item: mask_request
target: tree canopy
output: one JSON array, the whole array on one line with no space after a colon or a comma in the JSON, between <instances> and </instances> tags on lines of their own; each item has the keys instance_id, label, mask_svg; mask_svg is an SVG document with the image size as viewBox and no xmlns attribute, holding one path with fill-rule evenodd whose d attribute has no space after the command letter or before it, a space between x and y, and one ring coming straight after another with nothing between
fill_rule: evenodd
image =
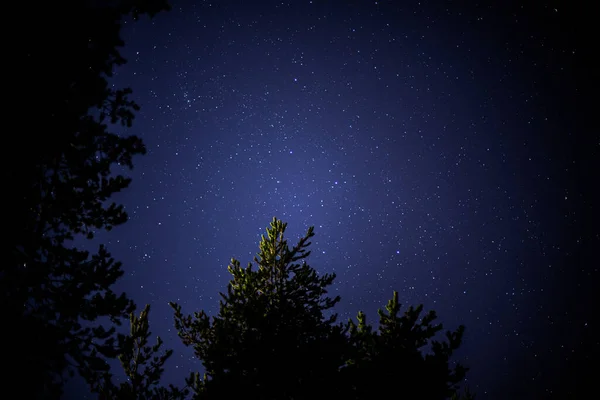
<instances>
[{"instance_id":1,"label":"tree canopy","mask_svg":"<svg viewBox=\"0 0 600 400\"><path fill-rule=\"evenodd\" d=\"M113 399L126 400L139 400L144 399L151 400L184 400L190 392L187 388L180 389L171 384L167 387L161 386L160 381L166 361L171 357L173 350L167 350L161 353L162 341L158 336L155 345L149 345L150 336L148 315L151 307L147 304L138 317L134 313L130 313L130 332L128 336L118 335L120 353L118 358L125 374L126 380L118 384L114 382L113 375L110 371L89 369L85 371L85 377L93 393L97 393L100 400L109 400Z\"/></svg>"},{"instance_id":2,"label":"tree canopy","mask_svg":"<svg viewBox=\"0 0 600 400\"><path fill-rule=\"evenodd\" d=\"M116 357L114 326L106 328L92 321L104 316L116 325L133 310L134 305L125 295L114 293L110 286L124 273L118 264L103 245L94 253L75 248L71 241L80 233L91 239L98 229L108 230L128 220L123 207L110 201L111 196L129 186L130 178L110 173L114 166L132 168L132 157L146 151L139 137L120 135L109 129L113 124L130 127L139 105L129 99L129 88L113 88L108 81L115 67L126 63L118 49L124 44L120 36L121 22L126 17L136 19L143 15L152 16L168 7L166 1L119 0L110 2L83 1L65 2L18 3L16 7L22 7L27 33L13 48L14 62L9 63L12 76L20 84L9 86L13 118L20 119L26 131L11 134L10 156L3 158L2 172L3 184L11 190L2 197L9 214L6 238L3 243L7 257L0 268L0 299L5 325L12 327L5 331L7 343L11 344L5 361L11 366L3 378L12 381L28 377L23 397L31 398L42 393L45 399L61 396L63 372L86 368L107 368L101 356Z\"/></svg>"},{"instance_id":3,"label":"tree canopy","mask_svg":"<svg viewBox=\"0 0 600 400\"><path fill-rule=\"evenodd\" d=\"M196 399L234 398L240 396L251 399L297 399L336 398L364 399L393 394L400 398L445 399L458 395L458 384L465 378L466 368L459 364L453 366L450 359L461 342L465 327L446 332L446 342L433 339L443 328L441 324L433 324L437 314L430 312L421 317L423 306L409 307L401 317L398 293L394 292L385 310L379 310L380 323L377 331L367 324L365 313L359 312L357 322L337 323L337 314L330 312L341 299L327 296L327 288L334 282L335 274L319 276L306 262L310 238L315 235L313 227L290 249L284 235L287 224L274 218L261 241L258 255L244 268L234 258L228 268L232 278L221 300L218 314L211 319L203 310L186 316L177 303L170 303L175 311L175 326L184 344L192 347L197 358L201 360L206 370L204 378L194 373L188 380Z\"/></svg>"}]
</instances>

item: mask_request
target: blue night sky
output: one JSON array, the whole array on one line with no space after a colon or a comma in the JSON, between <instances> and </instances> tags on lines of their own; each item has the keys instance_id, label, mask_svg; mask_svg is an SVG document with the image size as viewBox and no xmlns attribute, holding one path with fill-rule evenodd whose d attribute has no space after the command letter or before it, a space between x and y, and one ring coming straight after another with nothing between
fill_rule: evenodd
<instances>
[{"instance_id":1,"label":"blue night sky","mask_svg":"<svg viewBox=\"0 0 600 400\"><path fill-rule=\"evenodd\" d=\"M569 308L587 298L599 268L582 263L584 190L581 186L575 99L579 89L574 70L579 49L564 29L563 10L540 3L526 7L459 5L453 2L348 1L256 1L173 2L173 11L125 25L123 54L129 62L118 69L112 82L118 87L131 86L142 108L128 133L141 136L149 153L136 159L130 188L116 197L128 210L130 222L98 237L123 264L125 275L117 286L141 305L151 303L151 330L175 350L164 376L165 383L183 384L183 377L202 366L178 339L168 301L179 302L186 314L203 309L214 315L229 278L226 268L232 256L245 265L258 250L258 241L274 215L288 223L288 237L293 243L313 224L316 233L308 263L319 272L338 274L331 293L343 297L336 310L344 321L363 309L371 323L396 289L403 304L435 309L447 330L466 324L466 337L456 359L471 367L467 381L480 399L550 398L558 389L557 382L576 379L564 371L589 356L593 320L584 310Z\"/></svg>"}]
</instances>

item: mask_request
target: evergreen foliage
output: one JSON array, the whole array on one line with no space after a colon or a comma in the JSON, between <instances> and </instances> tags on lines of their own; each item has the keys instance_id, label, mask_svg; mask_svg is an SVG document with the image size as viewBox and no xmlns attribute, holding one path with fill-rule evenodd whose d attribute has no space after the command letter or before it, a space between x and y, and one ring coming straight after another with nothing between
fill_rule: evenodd
<instances>
[{"instance_id":1,"label":"evergreen foliage","mask_svg":"<svg viewBox=\"0 0 600 400\"><path fill-rule=\"evenodd\" d=\"M335 275L319 275L303 261L311 253L305 249L310 245L309 239L314 235L312 227L293 249L288 246L284 234L287 224L274 218L260 244L260 252L254 259L257 269L250 262L245 269L234 258L228 268L232 276L226 294L222 294L219 313L211 320L203 310L191 316L183 316L179 305L171 303L175 311L175 326L184 344L193 347L195 354L203 363L206 369L205 379L201 380L198 376L188 381L196 392L197 398L232 398L241 394L246 398L278 398L285 399L310 397L328 387L335 371L341 366L345 340L343 326L335 324L337 315L324 316L340 299L328 297L326 287L332 284Z\"/></svg>"},{"instance_id":2,"label":"evergreen foliage","mask_svg":"<svg viewBox=\"0 0 600 400\"><path fill-rule=\"evenodd\" d=\"M113 375L108 371L100 372L92 368L84 372L86 379L94 393L99 393L99 400L109 400L113 399L126 400L184 400L189 393L186 387L182 390L171 385L167 388L159 386L161 376L164 371L164 364L171 356L174 351L168 350L161 354L160 350L163 343L160 337L157 337L157 343L151 346L148 343L151 334L149 330L149 314L150 306L146 305L137 318L133 312L130 317L130 336L119 335L118 339L121 352L118 358L126 376L126 380L118 385L113 382Z\"/></svg>"},{"instance_id":3,"label":"evergreen foliage","mask_svg":"<svg viewBox=\"0 0 600 400\"><path fill-rule=\"evenodd\" d=\"M327 289L333 282L335 274L319 276L307 263L309 240L315 234L312 226L292 249L284 236L287 224L275 218L261 239L258 256L244 269L234 258L228 268L232 278L221 300L218 314L212 319L203 311L183 316L180 305L170 302L175 312L175 326L184 344L193 348L197 358L201 360L206 370L204 378L194 373L187 381L194 393L193 399L234 398L239 395L249 399L295 399L336 398L365 399L393 395L400 398L445 399L458 397L458 384L465 378L466 368L458 364L451 368L450 358L461 342L465 327L446 332L446 341L435 340L434 336L443 329L441 324L432 324L437 317L433 311L421 316L423 306L410 307L401 317L397 291L384 310L379 310L380 323L377 331L367 324L365 313L359 312L356 324L352 319L346 324L336 323L337 314L327 315L340 299L327 297ZM423 348L428 345L432 348L428 353ZM382 382L395 382L391 387Z\"/></svg>"},{"instance_id":4,"label":"evergreen foliage","mask_svg":"<svg viewBox=\"0 0 600 400\"><path fill-rule=\"evenodd\" d=\"M464 331L464 326L459 326L455 332L446 332L447 341L433 340L435 334L443 329L441 324L432 325L436 317L435 311L430 311L419 320L423 309L422 305L408 308L404 315L399 316L400 306L398 299L398 292L394 291L392 299L388 301L385 311L380 309L378 313L380 318L378 332L366 323L366 314L359 312L357 318L357 324L350 320L349 339L353 352L347 363L348 367L343 370L344 380L351 385L351 398L360 399L382 396L389 392L389 388L380 385L380 380L393 380L404 384L402 394L410 398L435 399L445 399L457 394L457 384L463 380L467 370L459 363L453 369L449 368L449 361L453 353L460 345ZM424 352L423 347L431 344L431 353Z\"/></svg>"},{"instance_id":5,"label":"evergreen foliage","mask_svg":"<svg viewBox=\"0 0 600 400\"><path fill-rule=\"evenodd\" d=\"M110 170L115 167L132 168L132 156L146 152L142 141L134 136L123 136L109 130L109 123L129 127L139 106L129 99L130 88L112 88L107 81L115 67L126 62L117 49L123 45L120 35L121 21L127 17L136 19L145 14L151 16L169 7L164 0L141 1L127 0L100 2L89 0L73 2L37 2L33 8L29 3L14 4L13 15L24 15L25 33L11 52L14 62L7 64L9 76L19 84L9 86L7 96L16 107L10 110L11 118L23 121L27 131L11 135L10 156L2 158L2 182L10 190L3 195L4 206L10 211L5 228L9 233L3 241L5 259L0 268L0 308L6 328L3 339L10 345L4 358L9 370L2 375L7 387L24 380L28 382L22 389L21 398L58 398L62 392L64 373L90 368L107 369L104 358L117 356L114 326L106 328L96 320L102 316L117 325L133 311L134 305L125 295L116 293L110 288L122 274L121 265L113 259L104 245L94 253L75 248L72 241L80 234L91 239L98 230L108 230L128 220L122 206L110 201L111 196L127 187L131 180ZM35 113L28 106L35 97Z\"/></svg>"}]
</instances>

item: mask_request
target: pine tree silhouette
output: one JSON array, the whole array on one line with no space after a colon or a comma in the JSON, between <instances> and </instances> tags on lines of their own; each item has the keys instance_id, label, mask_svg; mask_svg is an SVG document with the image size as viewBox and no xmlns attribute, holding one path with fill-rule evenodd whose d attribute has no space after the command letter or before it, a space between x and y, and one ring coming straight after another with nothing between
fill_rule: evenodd
<instances>
[{"instance_id":1,"label":"pine tree silhouette","mask_svg":"<svg viewBox=\"0 0 600 400\"><path fill-rule=\"evenodd\" d=\"M196 373L186 379L195 399L235 398L239 396L249 399L328 399L335 398L368 399L380 396L400 398L447 399L458 394L458 386L467 370L459 364L450 369L450 358L461 342L464 326L446 334L447 341L432 340L442 325L431 325L437 316L431 311L418 321L423 307L409 308L402 317L398 315L400 307L396 291L384 311L380 310L380 327L376 333L367 323L365 313L359 312L357 324L350 320L347 324L336 323L337 314L326 316L340 300L339 296L333 298L327 297L327 288L334 282L335 274L320 275L306 263L310 238L314 236L313 226L291 249L284 236L287 224L274 218L260 242L258 255L244 269L234 258L228 268L232 278L221 300L218 314L211 319L204 311L184 316L180 304L170 303L175 312L175 326L183 343L193 348L196 357L201 360L206 370L203 379ZM432 350L427 354L421 350L428 343Z\"/></svg>"},{"instance_id":2,"label":"pine tree silhouette","mask_svg":"<svg viewBox=\"0 0 600 400\"><path fill-rule=\"evenodd\" d=\"M109 201L113 194L127 188L131 179L111 173L111 167L132 168L132 158L146 150L138 137L120 135L109 130L109 124L131 125L138 106L129 99L131 89L111 87L107 82L115 67L126 62L117 49L123 45L120 35L120 21L126 16L152 15L169 7L165 1L120 0L111 2L59 2L15 3L12 13L28 16L22 21L27 34L13 43L10 75L19 85L9 85L7 97L11 99L10 117L21 122L20 130L11 135L9 156L2 158L2 182L9 190L3 194L3 203L8 216L3 250L7 257L0 268L0 309L5 327L3 338L8 345L5 355L6 371L2 376L4 387L12 387L15 382L28 381L22 388L21 398L58 398L62 390L65 370L73 373L82 368L107 369L102 357L116 357L114 327L105 328L94 320L106 316L116 325L133 310L133 305L124 294L114 293L111 287L123 272L104 245L92 254L74 247L71 241L77 234L92 238L99 229L109 230L127 220L123 207Z\"/></svg>"},{"instance_id":3,"label":"pine tree silhouette","mask_svg":"<svg viewBox=\"0 0 600 400\"><path fill-rule=\"evenodd\" d=\"M164 365L174 351L168 350L161 354L160 350L163 343L159 336L155 345L150 346L148 342L151 334L149 330L149 317L150 306L146 305L137 318L134 313L130 313L130 336L119 335L119 348L121 352L118 357L127 379L118 385L113 382L113 375L108 371L99 371L92 369L86 371L86 378L93 392L99 394L99 400L110 400L114 399L125 400L183 400L190 394L187 388L180 389L170 384L168 388L160 386L160 379L164 371Z\"/></svg>"},{"instance_id":4,"label":"pine tree silhouette","mask_svg":"<svg viewBox=\"0 0 600 400\"><path fill-rule=\"evenodd\" d=\"M211 320L203 310L191 316L183 316L179 305L171 303L175 311L175 326L184 344L192 346L197 357L201 359L206 369L205 379L196 376L188 382L195 390L198 398L232 398L239 395L249 399L270 398L299 398L308 397L327 388L333 375L343 362L341 355L344 348L344 327L335 324L336 315L325 318L324 313L335 305L340 299L327 297L326 287L332 283L336 275L319 275L303 261L310 253L306 249L313 234L313 227L292 249L288 245L284 235L287 224L274 218L260 244L260 252L254 259L257 269L250 262L245 269L234 258L228 268L232 276L226 294L221 293L220 312Z\"/></svg>"}]
</instances>

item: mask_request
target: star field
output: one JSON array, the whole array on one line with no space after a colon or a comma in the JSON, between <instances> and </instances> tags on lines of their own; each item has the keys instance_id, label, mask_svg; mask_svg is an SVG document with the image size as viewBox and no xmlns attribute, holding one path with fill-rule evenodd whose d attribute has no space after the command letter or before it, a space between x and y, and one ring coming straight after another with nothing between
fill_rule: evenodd
<instances>
[{"instance_id":1,"label":"star field","mask_svg":"<svg viewBox=\"0 0 600 400\"><path fill-rule=\"evenodd\" d=\"M344 321L362 309L371 323L396 289L404 306L420 304L437 312L446 329L466 324L466 339L456 358L471 368L466 381L481 399L550 398L559 388L552 382L565 374L562 368L580 354L595 321L581 311L567 308L576 302L569 288L598 277L598 267L574 263L584 241L581 229L583 192L579 182L574 98L578 89L573 68L579 49L568 36L553 29L562 22L562 9L542 4L525 7L463 6L450 2L367 2L273 1L173 2L173 10L150 20L125 24L123 54L129 62L116 71L114 85L131 86L142 109L129 132L143 137L149 154L136 159L131 187L116 198L125 204L131 221L99 238L122 264L126 275L117 286L141 305L149 302L151 330L176 352L167 365L164 381L178 384L200 364L178 339L168 301L179 302L186 313L203 309L215 314L220 296L230 278L226 268L232 256L246 264L258 250L258 240L274 215L288 223L288 237L292 243L312 225L316 227L309 264L321 273L334 272L338 275L331 292L343 298L336 311ZM592 284L584 283L577 291L585 297Z\"/></svg>"}]
</instances>

